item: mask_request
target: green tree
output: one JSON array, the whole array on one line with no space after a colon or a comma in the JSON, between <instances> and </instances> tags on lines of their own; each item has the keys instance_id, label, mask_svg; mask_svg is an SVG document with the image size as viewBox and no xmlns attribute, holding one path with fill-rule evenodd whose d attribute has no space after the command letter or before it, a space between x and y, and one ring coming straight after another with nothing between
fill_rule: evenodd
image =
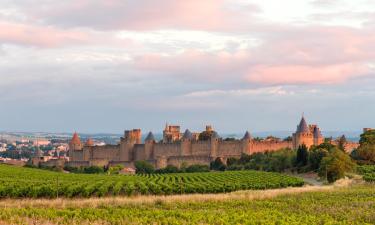
<instances>
[{"instance_id":1,"label":"green tree","mask_svg":"<svg viewBox=\"0 0 375 225\"><path fill-rule=\"evenodd\" d=\"M112 166L108 168L107 173L110 175L119 174L119 172L125 167L121 165L115 165L117 166Z\"/></svg>"},{"instance_id":2,"label":"green tree","mask_svg":"<svg viewBox=\"0 0 375 225\"><path fill-rule=\"evenodd\" d=\"M345 151L345 147L347 142L347 140L345 136L346 135L343 135L339 138L338 143L338 148L343 151Z\"/></svg>"},{"instance_id":3,"label":"green tree","mask_svg":"<svg viewBox=\"0 0 375 225\"><path fill-rule=\"evenodd\" d=\"M186 172L190 173L201 172L209 172L210 170L209 166L205 165L193 164L195 165L192 165L186 168Z\"/></svg>"},{"instance_id":4,"label":"green tree","mask_svg":"<svg viewBox=\"0 0 375 225\"><path fill-rule=\"evenodd\" d=\"M136 173L143 174L150 174L155 172L154 166L146 161L136 161L135 164L136 169Z\"/></svg>"},{"instance_id":5,"label":"green tree","mask_svg":"<svg viewBox=\"0 0 375 225\"><path fill-rule=\"evenodd\" d=\"M200 133L198 137L199 140L201 141L205 141L210 140L213 133L213 131L204 131Z\"/></svg>"},{"instance_id":6,"label":"green tree","mask_svg":"<svg viewBox=\"0 0 375 225\"><path fill-rule=\"evenodd\" d=\"M292 137L290 136L287 137L283 139L283 141L287 141L291 142L292 141Z\"/></svg>"},{"instance_id":7,"label":"green tree","mask_svg":"<svg viewBox=\"0 0 375 225\"><path fill-rule=\"evenodd\" d=\"M356 152L357 156L361 161L365 161L366 164L375 164L375 145L371 144L362 144L357 150Z\"/></svg>"},{"instance_id":8,"label":"green tree","mask_svg":"<svg viewBox=\"0 0 375 225\"><path fill-rule=\"evenodd\" d=\"M371 164L375 164L375 130L370 130L361 134L359 144L360 142L360 145L353 156L355 156L356 159L361 161L361 163Z\"/></svg>"},{"instance_id":9,"label":"green tree","mask_svg":"<svg viewBox=\"0 0 375 225\"><path fill-rule=\"evenodd\" d=\"M230 137L226 138L225 137L224 141L236 141L236 138Z\"/></svg>"},{"instance_id":10,"label":"green tree","mask_svg":"<svg viewBox=\"0 0 375 225\"><path fill-rule=\"evenodd\" d=\"M305 144L304 144L300 146L299 146L297 150L296 162L296 166L298 167L302 167L307 165L308 163L308 159L309 153L308 155L308 150Z\"/></svg>"},{"instance_id":11,"label":"green tree","mask_svg":"<svg viewBox=\"0 0 375 225\"><path fill-rule=\"evenodd\" d=\"M91 166L87 167L84 167L83 169L83 173L91 174L95 174L104 173L104 169L103 167L95 166Z\"/></svg>"},{"instance_id":12,"label":"green tree","mask_svg":"<svg viewBox=\"0 0 375 225\"><path fill-rule=\"evenodd\" d=\"M258 137L254 137L253 140L259 142L259 141L263 141L264 139L265 138Z\"/></svg>"},{"instance_id":13,"label":"green tree","mask_svg":"<svg viewBox=\"0 0 375 225\"><path fill-rule=\"evenodd\" d=\"M367 145L367 144L371 145L375 145L375 130L371 130L367 131L360 135L360 140L359 142L361 146L363 145Z\"/></svg>"},{"instance_id":14,"label":"green tree","mask_svg":"<svg viewBox=\"0 0 375 225\"><path fill-rule=\"evenodd\" d=\"M316 171L319 169L322 159L328 155L329 154L329 150L325 148L312 148L309 153L309 162L310 168L311 170Z\"/></svg>"},{"instance_id":15,"label":"green tree","mask_svg":"<svg viewBox=\"0 0 375 225\"><path fill-rule=\"evenodd\" d=\"M222 159L218 157L218 158L215 159L215 161L211 162L210 167L212 170L224 171L226 169L226 165L223 163Z\"/></svg>"},{"instance_id":16,"label":"green tree","mask_svg":"<svg viewBox=\"0 0 375 225\"><path fill-rule=\"evenodd\" d=\"M294 153L292 150L288 149L284 149L279 151L269 153L266 161L264 162L266 167L269 167L265 170L270 171L283 172L288 169L292 167L293 163Z\"/></svg>"},{"instance_id":17,"label":"green tree","mask_svg":"<svg viewBox=\"0 0 375 225\"><path fill-rule=\"evenodd\" d=\"M228 158L227 161L227 166L230 166L238 163L240 161L236 158L230 157L232 158Z\"/></svg>"},{"instance_id":18,"label":"green tree","mask_svg":"<svg viewBox=\"0 0 375 225\"><path fill-rule=\"evenodd\" d=\"M331 143L333 139L332 136L330 137L324 138L324 142L327 143Z\"/></svg>"},{"instance_id":19,"label":"green tree","mask_svg":"<svg viewBox=\"0 0 375 225\"><path fill-rule=\"evenodd\" d=\"M338 149L335 149L331 152L328 155L322 159L319 170L319 176L327 179L329 183L330 182L333 182L341 178L343 178L346 172L350 172L354 170L355 166L355 164L348 155L344 152Z\"/></svg>"}]
</instances>

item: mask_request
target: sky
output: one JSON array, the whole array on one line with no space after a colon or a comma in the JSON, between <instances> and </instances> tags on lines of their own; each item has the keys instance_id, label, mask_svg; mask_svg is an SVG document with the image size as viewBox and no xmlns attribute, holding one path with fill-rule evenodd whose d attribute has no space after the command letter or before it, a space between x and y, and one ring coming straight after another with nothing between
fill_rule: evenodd
<instances>
[{"instance_id":1,"label":"sky","mask_svg":"<svg viewBox=\"0 0 375 225\"><path fill-rule=\"evenodd\" d=\"M375 127L375 0L369 0L204 0L189 0L185 1L167 0L64 0L0 0L0 131L96 132L121 133L124 129L141 128L145 134L149 130L160 133L166 122L196 131L203 130L206 124L211 124L220 133L251 131L290 131L295 130L303 112L308 123L316 123L325 131L357 131L365 127Z\"/></svg>"}]
</instances>

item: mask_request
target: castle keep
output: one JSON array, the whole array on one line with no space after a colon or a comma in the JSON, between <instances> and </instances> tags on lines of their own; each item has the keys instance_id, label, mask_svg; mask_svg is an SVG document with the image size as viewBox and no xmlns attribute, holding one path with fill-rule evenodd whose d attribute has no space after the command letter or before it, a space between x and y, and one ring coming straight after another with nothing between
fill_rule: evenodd
<instances>
[{"instance_id":1,"label":"castle keep","mask_svg":"<svg viewBox=\"0 0 375 225\"><path fill-rule=\"evenodd\" d=\"M94 146L92 140L88 140L83 145L76 132L69 143L70 149L69 153L70 161L66 163L71 166L90 166L94 165L99 166L117 165L119 164L130 167L134 166L134 162L143 160L151 163L157 168L162 168L168 165L173 165L179 167L183 164L187 165L198 164L209 165L211 161L220 158L224 160L231 157L239 158L243 154L251 154L259 152L272 151L276 151L282 148L296 148L303 144L309 146L319 144L323 142L323 137L320 132L319 128L315 125L308 126L304 118L302 118L297 130L293 135L292 141L288 140L283 141L272 138L264 140L257 140L252 138L249 132L246 132L241 140L224 140L213 130L211 126L207 126L205 131L201 133L193 133L187 129L182 133L179 126L166 125L163 134L163 139L159 142L156 141L152 132L149 132L143 143L141 139L142 134L140 129L126 130L118 145ZM198 138L203 134L207 134L207 138Z\"/></svg>"},{"instance_id":2,"label":"castle keep","mask_svg":"<svg viewBox=\"0 0 375 225\"><path fill-rule=\"evenodd\" d=\"M296 149L301 145L306 145L308 149L309 148L314 145L318 145L324 142L324 139L318 126L314 124L315 125L307 125L306 121L304 117L303 116L299 124L295 133L293 133L292 141L293 143L293 148Z\"/></svg>"}]
</instances>

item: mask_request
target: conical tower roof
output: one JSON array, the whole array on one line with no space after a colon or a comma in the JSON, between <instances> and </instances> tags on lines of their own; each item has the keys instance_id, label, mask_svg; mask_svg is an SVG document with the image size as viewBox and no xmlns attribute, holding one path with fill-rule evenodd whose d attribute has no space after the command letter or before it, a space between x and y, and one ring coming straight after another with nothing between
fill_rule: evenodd
<instances>
[{"instance_id":1,"label":"conical tower roof","mask_svg":"<svg viewBox=\"0 0 375 225\"><path fill-rule=\"evenodd\" d=\"M72 140L71 138L70 144L79 145L81 145L81 141L79 137L77 132L76 131L73 135Z\"/></svg>"},{"instance_id":2,"label":"conical tower roof","mask_svg":"<svg viewBox=\"0 0 375 225\"><path fill-rule=\"evenodd\" d=\"M193 139L193 135L190 131L189 129L186 129L183 135L182 139L187 140L192 140Z\"/></svg>"},{"instance_id":3,"label":"conical tower roof","mask_svg":"<svg viewBox=\"0 0 375 225\"><path fill-rule=\"evenodd\" d=\"M220 137L216 131L213 131L212 134L211 138L214 138L219 139Z\"/></svg>"},{"instance_id":4,"label":"conical tower roof","mask_svg":"<svg viewBox=\"0 0 375 225\"><path fill-rule=\"evenodd\" d=\"M251 136L249 132L247 130L243 138L242 139L242 140L246 140L251 139Z\"/></svg>"},{"instance_id":5,"label":"conical tower roof","mask_svg":"<svg viewBox=\"0 0 375 225\"><path fill-rule=\"evenodd\" d=\"M155 141L155 138L152 132L149 132L145 140L146 141Z\"/></svg>"},{"instance_id":6,"label":"conical tower roof","mask_svg":"<svg viewBox=\"0 0 375 225\"><path fill-rule=\"evenodd\" d=\"M85 144L87 146L94 146L94 142L93 139L89 138L89 140L88 138Z\"/></svg>"},{"instance_id":7,"label":"conical tower roof","mask_svg":"<svg viewBox=\"0 0 375 225\"><path fill-rule=\"evenodd\" d=\"M322 136L320 129L317 127L315 127L314 130L314 137L319 138L323 137Z\"/></svg>"},{"instance_id":8,"label":"conical tower roof","mask_svg":"<svg viewBox=\"0 0 375 225\"><path fill-rule=\"evenodd\" d=\"M309 132L309 130L308 126L304 117L303 116L297 128L297 132L300 133L304 133Z\"/></svg>"}]
</instances>

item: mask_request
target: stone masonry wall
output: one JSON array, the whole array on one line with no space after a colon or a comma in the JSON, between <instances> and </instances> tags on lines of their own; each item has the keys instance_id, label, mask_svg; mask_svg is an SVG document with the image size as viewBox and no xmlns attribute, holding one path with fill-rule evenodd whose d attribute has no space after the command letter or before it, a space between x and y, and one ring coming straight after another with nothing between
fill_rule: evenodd
<instances>
[{"instance_id":1,"label":"stone masonry wall","mask_svg":"<svg viewBox=\"0 0 375 225\"><path fill-rule=\"evenodd\" d=\"M119 159L119 151L120 149L119 145L104 145L106 146L101 146L89 147L91 151L91 159L104 159L110 161Z\"/></svg>"},{"instance_id":2,"label":"stone masonry wall","mask_svg":"<svg viewBox=\"0 0 375 225\"><path fill-rule=\"evenodd\" d=\"M263 141L261 142L251 142L250 145L250 154L261 152L270 151L275 151L279 150L283 148L292 148L293 146L292 142L284 141L277 142L275 141Z\"/></svg>"},{"instance_id":3,"label":"stone masonry wall","mask_svg":"<svg viewBox=\"0 0 375 225\"><path fill-rule=\"evenodd\" d=\"M210 141L193 141L191 145L191 150L192 156L209 156L210 154L211 149L211 145Z\"/></svg>"},{"instance_id":4,"label":"stone masonry wall","mask_svg":"<svg viewBox=\"0 0 375 225\"><path fill-rule=\"evenodd\" d=\"M184 164L187 166L198 164L201 165L205 165L209 166L211 161L211 158L207 156L176 156L178 157L173 156L168 158L167 163L168 165L172 165L177 167L181 167L182 164Z\"/></svg>"},{"instance_id":5,"label":"stone masonry wall","mask_svg":"<svg viewBox=\"0 0 375 225\"><path fill-rule=\"evenodd\" d=\"M243 144L242 141L238 140L236 141L220 141L218 147L218 154L216 154L220 157L240 157L242 152L242 148Z\"/></svg>"},{"instance_id":6,"label":"stone masonry wall","mask_svg":"<svg viewBox=\"0 0 375 225\"><path fill-rule=\"evenodd\" d=\"M156 143L154 146L154 158L156 159L160 157L165 157L176 156L180 155L181 148L181 144L179 143Z\"/></svg>"}]
</instances>

